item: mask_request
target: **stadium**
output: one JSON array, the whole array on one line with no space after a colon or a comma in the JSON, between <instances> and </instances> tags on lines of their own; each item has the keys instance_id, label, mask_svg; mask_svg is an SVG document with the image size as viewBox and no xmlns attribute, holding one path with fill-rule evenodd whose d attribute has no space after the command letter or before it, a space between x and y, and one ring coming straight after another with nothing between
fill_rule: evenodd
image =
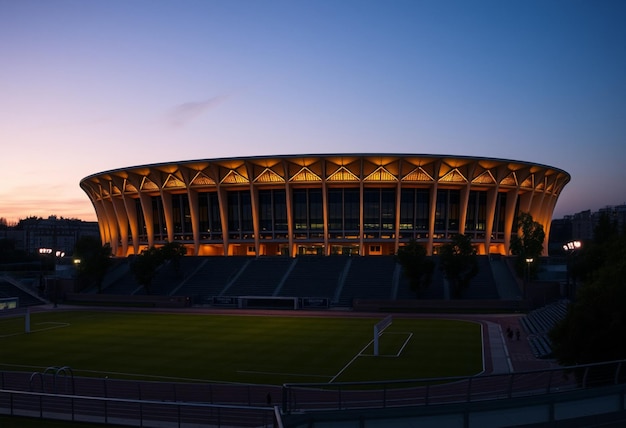
<instances>
[{"instance_id":1,"label":"stadium","mask_svg":"<svg viewBox=\"0 0 626 428\"><path fill-rule=\"evenodd\" d=\"M510 238L516 231L515 219L518 212L528 212L542 225L548 239L552 214L560 193L570 179L570 174L557 168L521 161L475 157L408 154L335 154L331 155L288 155L208 159L154 164L124 168L94 174L81 180L80 185L92 202L97 215L102 241L109 244L115 256L138 254L146 248L176 241L185 245L188 255L248 256L351 255L370 256L395 254L400 246L413 239L423 244L429 255L437 254L437 248L455 234L471 235L477 254L509 254Z\"/></svg>"},{"instance_id":2,"label":"stadium","mask_svg":"<svg viewBox=\"0 0 626 428\"><path fill-rule=\"evenodd\" d=\"M15 278L0 277L0 292L10 297L0 318L3 359L0 363L0 424L58 420L87 425L247 427L508 426L581 426L624 421L623 360L567 367L555 365L546 333L566 314L568 301L550 303L545 282L540 287L543 306L529 312L528 281L515 277L507 260L518 214L527 212L549 232L551 217L559 195L571 176L557 168L510 160L446 156L377 154L373 155L312 155L211 159L137 166L94 174L80 181L97 213L102 242L110 245L114 255L103 282L85 288L59 280L55 258L53 274L40 295L31 294ZM400 247L416 239L437 264L439 249L457 234L469 235L479 260L478 273L460 296L451 296L440 266L435 269L431 285L416 296L394 255ZM171 242L183 244L189 257L155 267L157 274L149 286L139 283L132 268L142 251Z\"/></svg>"}]
</instances>

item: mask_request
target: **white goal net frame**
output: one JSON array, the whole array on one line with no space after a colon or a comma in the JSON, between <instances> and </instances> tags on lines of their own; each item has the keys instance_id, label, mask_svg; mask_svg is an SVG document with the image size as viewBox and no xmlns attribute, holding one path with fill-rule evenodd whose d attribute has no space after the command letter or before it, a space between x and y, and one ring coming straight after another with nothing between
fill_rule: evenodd
<instances>
[{"instance_id":1,"label":"white goal net frame","mask_svg":"<svg viewBox=\"0 0 626 428\"><path fill-rule=\"evenodd\" d=\"M389 315L377 323L374 327L373 335L374 337L374 355L377 356L379 355L379 338L387 327L392 324L393 320L392 316Z\"/></svg>"}]
</instances>

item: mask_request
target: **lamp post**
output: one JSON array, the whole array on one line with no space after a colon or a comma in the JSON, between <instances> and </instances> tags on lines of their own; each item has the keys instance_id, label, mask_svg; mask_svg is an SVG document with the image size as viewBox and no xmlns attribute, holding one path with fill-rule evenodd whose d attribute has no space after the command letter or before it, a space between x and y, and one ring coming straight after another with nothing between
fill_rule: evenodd
<instances>
[{"instance_id":1,"label":"lamp post","mask_svg":"<svg viewBox=\"0 0 626 428\"><path fill-rule=\"evenodd\" d=\"M52 256L53 268L54 273L52 294L54 307L57 307L58 289L58 283L57 285L58 280L56 272L57 262L57 258L62 258L66 255L63 251L59 250L54 251L53 249L49 248L39 248L39 254L43 257ZM48 282L46 279L46 290L47 288Z\"/></svg>"},{"instance_id":2,"label":"lamp post","mask_svg":"<svg viewBox=\"0 0 626 428\"><path fill-rule=\"evenodd\" d=\"M534 260L533 258L525 258L527 270L526 268L526 279L525 292L526 296L524 297L528 298L528 294L527 289L529 288L530 282L530 267Z\"/></svg>"},{"instance_id":3,"label":"lamp post","mask_svg":"<svg viewBox=\"0 0 626 428\"><path fill-rule=\"evenodd\" d=\"M574 240L566 243L562 247L566 254L566 297L570 299L574 296L572 296L574 290L570 289L575 287L575 279L572 287L570 283L571 269L571 262L572 258L575 254L582 246L582 242L578 240Z\"/></svg>"}]
</instances>

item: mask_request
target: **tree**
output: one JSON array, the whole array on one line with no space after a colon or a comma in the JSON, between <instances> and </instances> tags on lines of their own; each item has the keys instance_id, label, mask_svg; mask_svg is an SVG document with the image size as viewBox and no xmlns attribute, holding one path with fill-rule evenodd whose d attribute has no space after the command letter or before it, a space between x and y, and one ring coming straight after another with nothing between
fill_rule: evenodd
<instances>
[{"instance_id":1,"label":"tree","mask_svg":"<svg viewBox=\"0 0 626 428\"><path fill-rule=\"evenodd\" d=\"M439 253L441 262L441 268L451 287L452 296L456 298L460 297L464 289L468 287L471 280L478 272L478 266L475 251L471 244L471 237L461 234L453 235L452 241L440 247Z\"/></svg>"},{"instance_id":2,"label":"tree","mask_svg":"<svg viewBox=\"0 0 626 428\"><path fill-rule=\"evenodd\" d=\"M574 300L569 306L565 318L549 332L555 357L563 365L572 365L608 361L626 358L626 236L608 233L601 221L595 232L593 242L585 243L575 261L574 268L583 282Z\"/></svg>"},{"instance_id":3,"label":"tree","mask_svg":"<svg viewBox=\"0 0 626 428\"><path fill-rule=\"evenodd\" d=\"M186 253L186 248L181 243L177 242L169 242L160 248L162 255L164 261L170 261L171 265L177 277L181 275L180 266L180 260Z\"/></svg>"},{"instance_id":4,"label":"tree","mask_svg":"<svg viewBox=\"0 0 626 428\"><path fill-rule=\"evenodd\" d=\"M434 262L426 256L426 248L413 239L408 244L399 248L396 259L403 269L404 274L409 281L411 290L418 296L421 290L429 286L432 280L432 276L434 269Z\"/></svg>"},{"instance_id":5,"label":"tree","mask_svg":"<svg viewBox=\"0 0 626 428\"><path fill-rule=\"evenodd\" d=\"M36 259L36 257L27 253L23 250L17 249L15 240L11 239L0 239L0 263L19 263L32 261Z\"/></svg>"},{"instance_id":6,"label":"tree","mask_svg":"<svg viewBox=\"0 0 626 428\"><path fill-rule=\"evenodd\" d=\"M598 224L595 226L593 239L584 243L581 250L579 251L571 268L571 273L572 277L582 280L583 283L590 282L613 252L612 246L617 244L614 238L619 235L617 223L611 222L608 213L602 213L598 220Z\"/></svg>"},{"instance_id":7,"label":"tree","mask_svg":"<svg viewBox=\"0 0 626 428\"><path fill-rule=\"evenodd\" d=\"M135 257L130 264L131 270L137 281L140 284L145 288L146 294L150 294L152 281L156 273L157 268L163 263L163 252L154 247L151 247Z\"/></svg>"},{"instance_id":8,"label":"tree","mask_svg":"<svg viewBox=\"0 0 626 428\"><path fill-rule=\"evenodd\" d=\"M543 250L543 243L545 239L545 233L542 225L534 220L531 214L521 212L517 218L518 234L511 237L510 250L513 255L517 256L515 264L517 275L523 278L528 269L529 275L533 278L536 272L535 263L542 254ZM530 259L534 260L531 264L526 261Z\"/></svg>"},{"instance_id":9,"label":"tree","mask_svg":"<svg viewBox=\"0 0 626 428\"><path fill-rule=\"evenodd\" d=\"M112 252L109 244L102 245L99 238L92 236L83 236L75 243L74 254L74 258L80 262L76 266L79 281L86 286L94 284L97 286L98 292L101 292L102 282L111 263L111 256Z\"/></svg>"}]
</instances>

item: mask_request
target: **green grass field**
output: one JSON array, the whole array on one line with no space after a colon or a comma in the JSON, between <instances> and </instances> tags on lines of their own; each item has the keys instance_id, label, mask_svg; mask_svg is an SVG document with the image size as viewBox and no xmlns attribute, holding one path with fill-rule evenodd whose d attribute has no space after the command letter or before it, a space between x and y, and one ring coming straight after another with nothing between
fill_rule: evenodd
<instances>
[{"instance_id":1,"label":"green grass field","mask_svg":"<svg viewBox=\"0 0 626 428\"><path fill-rule=\"evenodd\" d=\"M239 316L207 314L168 314L133 312L58 311L31 314L31 333L24 334L24 317L0 318L0 370L41 371L50 366L70 366L76 375L142 378L152 376L167 378L273 384L300 382L362 381L472 375L483 370L481 329L478 323L437 319L403 319L397 316L380 338L380 356L373 357L373 327L379 319L361 318Z\"/></svg>"}]
</instances>

